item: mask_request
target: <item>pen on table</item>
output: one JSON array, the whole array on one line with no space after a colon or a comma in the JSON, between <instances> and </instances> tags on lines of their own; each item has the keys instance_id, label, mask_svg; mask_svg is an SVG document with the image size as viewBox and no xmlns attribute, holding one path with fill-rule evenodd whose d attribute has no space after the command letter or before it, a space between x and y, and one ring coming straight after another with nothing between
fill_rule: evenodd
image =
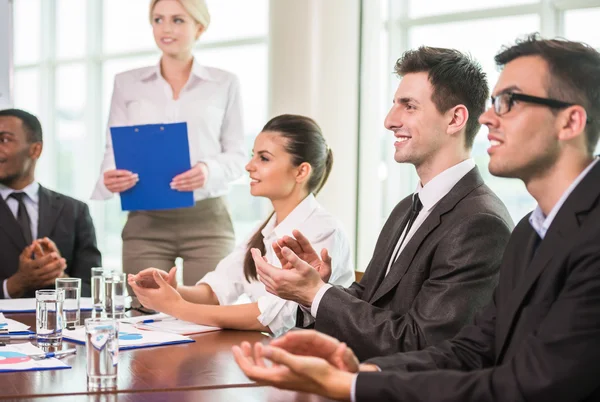
<instances>
[{"instance_id":1,"label":"pen on table","mask_svg":"<svg viewBox=\"0 0 600 402\"><path fill-rule=\"evenodd\" d=\"M173 321L173 319L146 319L138 323L145 324L157 322L169 321Z\"/></svg>"},{"instance_id":2,"label":"pen on table","mask_svg":"<svg viewBox=\"0 0 600 402\"><path fill-rule=\"evenodd\" d=\"M55 358L59 358L74 354L76 353L76 349L74 347L73 349L69 349L55 352L49 352L41 354L29 355L32 359L36 359Z\"/></svg>"},{"instance_id":3,"label":"pen on table","mask_svg":"<svg viewBox=\"0 0 600 402\"><path fill-rule=\"evenodd\" d=\"M18 340L25 340L37 338L35 333L29 334L12 334L8 333L10 334L0 334L0 341L5 340L3 341Z\"/></svg>"}]
</instances>

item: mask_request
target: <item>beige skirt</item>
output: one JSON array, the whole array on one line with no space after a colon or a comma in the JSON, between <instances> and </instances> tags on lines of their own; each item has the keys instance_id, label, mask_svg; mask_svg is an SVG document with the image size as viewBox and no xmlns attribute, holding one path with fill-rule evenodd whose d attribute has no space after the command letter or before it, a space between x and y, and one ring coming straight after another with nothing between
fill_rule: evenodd
<instances>
[{"instance_id":1,"label":"beige skirt","mask_svg":"<svg viewBox=\"0 0 600 402\"><path fill-rule=\"evenodd\" d=\"M167 271L174 266L174 260L180 256L183 260L183 285L193 285L208 272L214 270L219 261L229 254L234 248L235 238L230 215L223 197L200 200L193 207L168 210L130 212L122 233L123 247L123 273L134 274L148 267L154 267Z\"/></svg>"}]
</instances>

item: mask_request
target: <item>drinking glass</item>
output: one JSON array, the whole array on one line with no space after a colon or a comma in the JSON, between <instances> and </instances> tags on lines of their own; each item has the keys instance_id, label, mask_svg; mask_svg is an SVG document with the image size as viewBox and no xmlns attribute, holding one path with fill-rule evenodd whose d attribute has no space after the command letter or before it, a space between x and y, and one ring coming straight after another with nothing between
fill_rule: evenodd
<instances>
[{"instance_id":1,"label":"drinking glass","mask_svg":"<svg viewBox=\"0 0 600 402\"><path fill-rule=\"evenodd\" d=\"M119 323L113 319L103 318L89 318L85 320L86 346L86 359L88 388L94 390L98 390L115 388L117 384L118 355L118 341Z\"/></svg>"},{"instance_id":2,"label":"drinking glass","mask_svg":"<svg viewBox=\"0 0 600 402\"><path fill-rule=\"evenodd\" d=\"M68 328L72 328L80 324L80 304L81 282L81 278L57 278L55 282L56 289L63 289L65 294L64 297L63 309L64 317L64 325Z\"/></svg>"},{"instance_id":3,"label":"drinking glass","mask_svg":"<svg viewBox=\"0 0 600 402\"><path fill-rule=\"evenodd\" d=\"M38 345L43 346L59 345L62 341L63 319L63 306L65 295L64 289L55 289L53 290L38 290L35 292L36 298L36 334Z\"/></svg>"}]
</instances>

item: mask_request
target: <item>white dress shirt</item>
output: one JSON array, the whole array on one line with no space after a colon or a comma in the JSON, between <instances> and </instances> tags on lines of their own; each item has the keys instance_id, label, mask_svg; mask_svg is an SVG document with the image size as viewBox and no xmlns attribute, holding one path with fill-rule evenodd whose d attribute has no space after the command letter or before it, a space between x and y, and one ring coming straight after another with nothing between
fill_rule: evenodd
<instances>
[{"instance_id":1,"label":"white dress shirt","mask_svg":"<svg viewBox=\"0 0 600 402\"><path fill-rule=\"evenodd\" d=\"M555 217L568 197L588 173L593 168L600 158L600 157L596 156L593 161L583 170L562 195L561 197L546 217L541 209L538 205L529 217L529 222L541 239L544 239L546 233Z\"/></svg>"},{"instance_id":2,"label":"white dress shirt","mask_svg":"<svg viewBox=\"0 0 600 402\"><path fill-rule=\"evenodd\" d=\"M404 231L398 241L394 249L393 255L397 254L397 259L414 234L422 224L441 199L446 196L455 185L470 171L475 167L475 163L473 159L468 159L447 169L436 176L432 179L423 187L419 181L416 191L419 195L420 200L423 206L406 236L403 242L399 241L405 236ZM310 309L310 314L316 319L320 301L327 290L332 287L329 283L320 288L314 299ZM386 272L386 277L394 261L390 259ZM401 251L397 252L398 247Z\"/></svg>"},{"instance_id":3,"label":"white dress shirt","mask_svg":"<svg viewBox=\"0 0 600 402\"><path fill-rule=\"evenodd\" d=\"M194 59L190 76L180 93L179 99L174 100L171 87L161 74L159 65L127 71L116 75L114 85L109 117L105 151L99 178L91 198L101 200L111 198L113 194L104 186L103 173L116 168L109 127L182 122L187 122L191 166L203 161L208 166L208 179L203 187L194 191L195 200L217 197L227 193L228 183L241 176L246 160L244 134L242 120L242 105L238 78L231 73L215 68L203 66Z\"/></svg>"},{"instance_id":4,"label":"white dress shirt","mask_svg":"<svg viewBox=\"0 0 600 402\"><path fill-rule=\"evenodd\" d=\"M343 286L348 286L352 283L354 276L352 258L349 241L339 222L318 203L312 194L307 197L281 222L275 227L276 218L274 214L262 231L267 261L274 266L281 267L279 260L275 254L272 245L274 241L286 235L292 236L292 231L296 229L303 233L311 243L317 252L324 248L328 250L332 260L332 274L329 282ZM245 294L254 302L258 302L258 307L261 313L257 318L261 324L268 327L275 336L279 336L295 326L298 305L294 302L284 300L267 292L262 282L256 280L248 283L243 272L243 265L248 246L246 240L219 263L214 271L205 275L198 283L205 283L209 285L217 297L220 305L232 305L240 295Z\"/></svg>"},{"instance_id":5,"label":"white dress shirt","mask_svg":"<svg viewBox=\"0 0 600 402\"><path fill-rule=\"evenodd\" d=\"M23 199L24 204L29 216L31 229L32 239L37 239L39 215L39 183L34 182L27 186L22 190L18 191L0 184L0 195L16 218L18 211L18 201L9 195L15 192L23 192L27 195ZM3 291L5 299L10 299L7 288L7 278L3 282Z\"/></svg>"}]
</instances>

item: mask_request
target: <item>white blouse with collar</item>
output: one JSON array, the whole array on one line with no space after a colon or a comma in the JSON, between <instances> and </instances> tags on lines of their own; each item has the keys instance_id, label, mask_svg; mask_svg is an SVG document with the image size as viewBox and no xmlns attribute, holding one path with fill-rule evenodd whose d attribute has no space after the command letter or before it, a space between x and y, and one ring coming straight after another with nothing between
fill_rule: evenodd
<instances>
[{"instance_id":1,"label":"white blouse with collar","mask_svg":"<svg viewBox=\"0 0 600 402\"><path fill-rule=\"evenodd\" d=\"M115 169L115 162L110 131L110 127L148 124L187 122L191 166L203 161L208 167L209 175L208 180L204 187L194 191L195 200L215 197L227 194L228 184L242 175L246 159L242 118L242 105L238 78L231 73L215 68L202 66L194 59L191 73L177 100L173 99L171 87L161 75L159 65L127 71L116 75L114 85L109 117L105 151L100 174L91 198L101 200L111 198L113 194L104 186L103 175L105 171Z\"/></svg>"},{"instance_id":2,"label":"white blouse with collar","mask_svg":"<svg viewBox=\"0 0 600 402\"><path fill-rule=\"evenodd\" d=\"M318 253L325 247L332 259L332 273L329 283L347 287L354 281L354 271L349 241L339 222L318 203L312 193L300 203L279 225L275 226L276 217L274 214L262 231L267 261L274 266L282 267L272 248L273 241L286 235L292 236L292 232L295 228L304 234ZM220 305L232 305L240 295L245 294L254 302L258 302L258 306L261 313L257 318L260 323L268 327L275 336L279 336L295 326L298 305L294 302L284 300L267 292L263 284L258 280L249 282L245 279L243 268L248 239L235 248L233 252L223 259L217 266L215 270L205 275L197 284L204 283L209 284L219 301Z\"/></svg>"}]
</instances>

